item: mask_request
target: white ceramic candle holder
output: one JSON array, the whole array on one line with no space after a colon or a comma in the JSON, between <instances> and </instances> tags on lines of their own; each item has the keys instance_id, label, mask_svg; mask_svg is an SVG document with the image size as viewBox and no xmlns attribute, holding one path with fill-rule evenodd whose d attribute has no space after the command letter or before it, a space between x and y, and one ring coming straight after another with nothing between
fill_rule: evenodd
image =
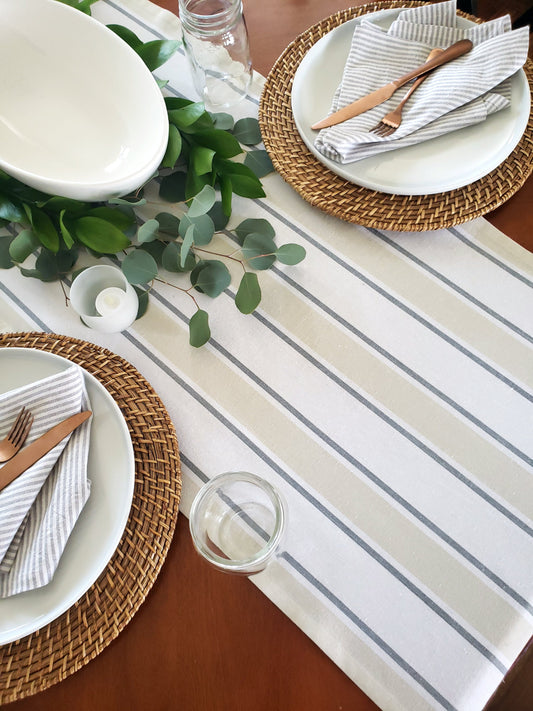
<instances>
[{"instance_id":1,"label":"white ceramic candle holder","mask_svg":"<svg viewBox=\"0 0 533 711\"><path fill-rule=\"evenodd\" d=\"M138 310L138 298L135 291L119 268L108 265L96 265L86 269L75 278L71 286L70 293L71 306L79 315L87 326L104 333L120 332L126 329L135 321Z\"/></svg>"}]
</instances>

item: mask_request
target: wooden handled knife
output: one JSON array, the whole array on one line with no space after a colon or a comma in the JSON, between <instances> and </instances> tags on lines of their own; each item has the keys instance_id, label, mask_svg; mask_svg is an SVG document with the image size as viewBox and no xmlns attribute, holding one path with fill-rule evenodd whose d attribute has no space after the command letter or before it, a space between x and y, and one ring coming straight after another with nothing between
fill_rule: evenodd
<instances>
[{"instance_id":1,"label":"wooden handled knife","mask_svg":"<svg viewBox=\"0 0 533 711\"><path fill-rule=\"evenodd\" d=\"M64 420L50 429L30 444L21 450L8 462L0 469L0 491L4 488L52 449L68 435L91 416L92 411L83 411L72 416Z\"/></svg>"},{"instance_id":2,"label":"wooden handled knife","mask_svg":"<svg viewBox=\"0 0 533 711\"><path fill-rule=\"evenodd\" d=\"M389 99L397 89L414 79L468 52L474 46L470 40L463 39L453 44L437 56L415 69L392 82L342 108L310 127L316 130L332 126L359 115Z\"/></svg>"}]
</instances>

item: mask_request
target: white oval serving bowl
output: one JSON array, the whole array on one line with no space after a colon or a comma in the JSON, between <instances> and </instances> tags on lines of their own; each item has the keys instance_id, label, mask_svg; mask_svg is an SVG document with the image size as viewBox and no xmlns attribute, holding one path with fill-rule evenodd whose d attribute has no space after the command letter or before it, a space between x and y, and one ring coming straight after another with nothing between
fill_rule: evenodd
<instances>
[{"instance_id":1,"label":"white oval serving bowl","mask_svg":"<svg viewBox=\"0 0 533 711\"><path fill-rule=\"evenodd\" d=\"M121 39L97 20L56 0L0 0L0 168L24 183L47 193L87 201L100 201L126 194L140 187L157 170L165 151L168 138L168 119L162 94L153 76L139 56Z\"/></svg>"}]
</instances>

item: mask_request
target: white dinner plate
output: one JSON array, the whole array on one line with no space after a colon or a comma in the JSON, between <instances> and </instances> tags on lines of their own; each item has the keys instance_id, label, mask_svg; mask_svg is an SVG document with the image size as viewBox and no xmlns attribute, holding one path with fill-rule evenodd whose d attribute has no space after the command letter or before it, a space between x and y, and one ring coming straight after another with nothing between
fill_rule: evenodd
<instances>
[{"instance_id":1,"label":"white dinner plate","mask_svg":"<svg viewBox=\"0 0 533 711\"><path fill-rule=\"evenodd\" d=\"M527 126L531 103L528 81L522 69L511 78L512 90L511 106L490 116L483 122L417 145L390 151L349 164L340 164L325 157L313 146L317 133L309 127L329 113L334 94L341 80L355 27L364 17L359 17L348 21L333 30L316 42L306 54L295 73L291 97L294 119L302 140L317 159L334 173L360 186L386 193L404 195L422 195L439 193L463 187L485 176L506 159L519 142ZM402 8L384 10L364 16L387 30ZM465 27L472 25L471 21L458 17L458 25Z\"/></svg>"},{"instance_id":2,"label":"white dinner plate","mask_svg":"<svg viewBox=\"0 0 533 711\"><path fill-rule=\"evenodd\" d=\"M88 475L91 481L91 493L68 541L53 580L46 586L0 600L0 644L4 644L21 638L41 628L55 619L72 606L91 586L105 568L116 549L124 531L132 503L135 471L133 447L126 423L120 410L106 389L89 372L83 371L93 414L88 465ZM72 362L59 356L44 351L22 348L0 348L0 392L5 392L62 371L72 366Z\"/></svg>"},{"instance_id":3,"label":"white dinner plate","mask_svg":"<svg viewBox=\"0 0 533 711\"><path fill-rule=\"evenodd\" d=\"M0 0L0 168L24 183L47 193L87 201L104 200L131 192L145 183L157 169L165 152L168 138L168 118L162 94L154 78L140 57L122 39L100 22L78 10L55 0Z\"/></svg>"}]
</instances>

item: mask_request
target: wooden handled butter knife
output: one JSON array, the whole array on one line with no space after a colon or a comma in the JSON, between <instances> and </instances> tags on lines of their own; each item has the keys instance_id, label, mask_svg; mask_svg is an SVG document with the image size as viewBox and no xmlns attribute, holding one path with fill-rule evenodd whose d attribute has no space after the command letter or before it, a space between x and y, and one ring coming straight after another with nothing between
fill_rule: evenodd
<instances>
[{"instance_id":1,"label":"wooden handled butter knife","mask_svg":"<svg viewBox=\"0 0 533 711\"><path fill-rule=\"evenodd\" d=\"M7 463L0 470L0 491L40 459L52 449L68 435L91 416L92 411L84 411L69 417L50 429L30 444L21 450Z\"/></svg>"},{"instance_id":2,"label":"wooden handled butter knife","mask_svg":"<svg viewBox=\"0 0 533 711\"><path fill-rule=\"evenodd\" d=\"M342 108L310 127L316 130L332 126L359 115L389 99L395 91L410 81L468 52L474 46L470 40L463 39L453 44L437 56L417 68L388 84Z\"/></svg>"}]
</instances>

